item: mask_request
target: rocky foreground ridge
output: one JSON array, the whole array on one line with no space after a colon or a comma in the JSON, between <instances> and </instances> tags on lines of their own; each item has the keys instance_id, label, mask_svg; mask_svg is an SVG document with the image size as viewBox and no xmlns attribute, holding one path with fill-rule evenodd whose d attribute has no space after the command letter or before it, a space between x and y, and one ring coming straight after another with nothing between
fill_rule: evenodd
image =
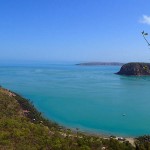
<instances>
[{"instance_id":1,"label":"rocky foreground ridge","mask_svg":"<svg viewBox=\"0 0 150 150\"><path fill-rule=\"evenodd\" d=\"M150 75L150 63L144 63L136 62L132 62L134 63L129 63L125 64L121 67L120 71L115 74L123 75L132 76L132 75L139 76L146 75Z\"/></svg>"}]
</instances>

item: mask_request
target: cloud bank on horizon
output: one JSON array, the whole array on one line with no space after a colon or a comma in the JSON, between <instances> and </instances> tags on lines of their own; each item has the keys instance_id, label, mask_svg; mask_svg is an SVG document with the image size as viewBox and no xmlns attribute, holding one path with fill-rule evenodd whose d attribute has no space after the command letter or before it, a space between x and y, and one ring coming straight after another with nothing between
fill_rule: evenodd
<instances>
[{"instance_id":1,"label":"cloud bank on horizon","mask_svg":"<svg viewBox=\"0 0 150 150\"><path fill-rule=\"evenodd\" d=\"M146 15L143 15L141 21L140 19L140 23L141 23L145 24L150 25L150 16Z\"/></svg>"}]
</instances>

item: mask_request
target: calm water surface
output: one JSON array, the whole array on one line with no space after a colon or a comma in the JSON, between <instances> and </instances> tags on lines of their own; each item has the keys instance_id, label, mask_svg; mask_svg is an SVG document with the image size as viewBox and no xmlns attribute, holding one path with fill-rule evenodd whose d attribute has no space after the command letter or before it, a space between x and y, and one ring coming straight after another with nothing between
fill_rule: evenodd
<instances>
[{"instance_id":1,"label":"calm water surface","mask_svg":"<svg viewBox=\"0 0 150 150\"><path fill-rule=\"evenodd\" d=\"M14 91L31 100L38 109L40 111L48 118L68 127L73 128L78 128L84 131L100 133L107 134L112 134L124 136L134 136L146 134L150 134L150 77L126 77L113 74L118 71L121 67L111 66L103 66L93 67L69 65L56 65L45 65L37 67L0 67L0 83L3 87L8 88Z\"/></svg>"}]
</instances>

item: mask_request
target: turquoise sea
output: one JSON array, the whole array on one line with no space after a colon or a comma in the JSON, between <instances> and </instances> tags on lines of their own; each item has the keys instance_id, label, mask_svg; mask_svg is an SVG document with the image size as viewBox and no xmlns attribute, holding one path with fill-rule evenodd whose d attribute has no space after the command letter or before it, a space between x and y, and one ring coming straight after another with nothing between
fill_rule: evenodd
<instances>
[{"instance_id":1,"label":"turquoise sea","mask_svg":"<svg viewBox=\"0 0 150 150\"><path fill-rule=\"evenodd\" d=\"M78 66L71 64L48 64L50 65L27 66L0 66L0 85L18 93L26 98L30 99L37 108L38 110L42 112L44 116L60 124L70 128L78 128L83 131L106 134L126 136L136 136L146 134L150 134L150 77L127 77L114 74L116 72L120 69L120 66Z\"/></svg>"}]
</instances>

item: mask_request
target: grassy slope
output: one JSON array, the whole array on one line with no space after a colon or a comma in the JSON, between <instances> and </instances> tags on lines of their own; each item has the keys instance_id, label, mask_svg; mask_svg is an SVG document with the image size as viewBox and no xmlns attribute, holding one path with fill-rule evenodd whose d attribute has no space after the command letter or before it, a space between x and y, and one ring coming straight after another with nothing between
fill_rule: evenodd
<instances>
[{"instance_id":1,"label":"grassy slope","mask_svg":"<svg viewBox=\"0 0 150 150\"><path fill-rule=\"evenodd\" d=\"M70 150L68 149L74 150L78 149L85 150L100 150L104 147L110 150L129 150L136 149L127 142L121 143L116 140L112 139L104 139L100 137L93 136L89 136L79 133L73 133L71 130L63 128L59 126L55 123L49 121L43 117L42 117L40 112L38 112L30 102L20 96L2 88L0 88L0 149L3 150L15 149L16 150L38 150L42 149L63 150ZM30 113L24 113L23 110L28 110Z\"/></svg>"}]
</instances>

